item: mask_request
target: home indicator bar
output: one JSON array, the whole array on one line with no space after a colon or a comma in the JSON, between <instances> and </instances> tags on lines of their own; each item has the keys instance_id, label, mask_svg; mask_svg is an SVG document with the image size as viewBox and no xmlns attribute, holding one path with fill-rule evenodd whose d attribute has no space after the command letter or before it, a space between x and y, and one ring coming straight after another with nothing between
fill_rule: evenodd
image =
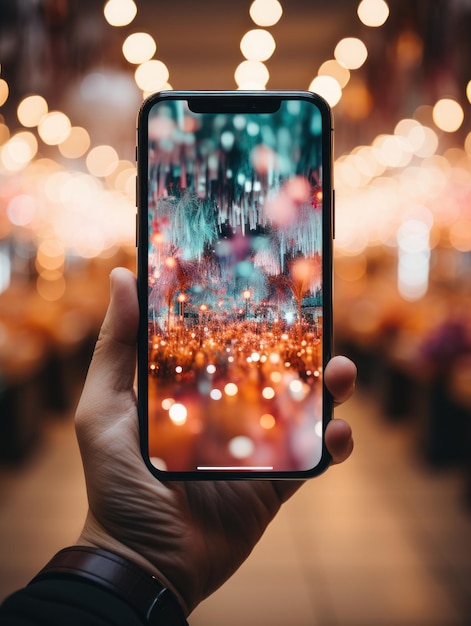
<instances>
[{"instance_id":1,"label":"home indicator bar","mask_svg":"<svg viewBox=\"0 0 471 626\"><path fill-rule=\"evenodd\" d=\"M197 466L197 470L207 471L216 470L228 470L232 471L241 470L249 470L268 471L273 470L273 466Z\"/></svg>"}]
</instances>

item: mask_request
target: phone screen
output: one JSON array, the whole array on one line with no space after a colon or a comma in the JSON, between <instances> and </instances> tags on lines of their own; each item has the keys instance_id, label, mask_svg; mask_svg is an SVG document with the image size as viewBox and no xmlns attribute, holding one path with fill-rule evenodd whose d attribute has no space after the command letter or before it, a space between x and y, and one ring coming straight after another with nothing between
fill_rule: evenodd
<instances>
[{"instance_id":1,"label":"phone screen","mask_svg":"<svg viewBox=\"0 0 471 626\"><path fill-rule=\"evenodd\" d=\"M145 104L140 122L140 246L141 323L139 361L139 398L145 455L152 468L175 475L281 476L312 471L324 463L323 433L332 409L323 385L323 367L330 355L331 311L331 206L330 166L331 120L325 103L311 95L279 95L271 100L249 95L241 106L230 106L237 93L212 106L209 96L199 108L197 99L168 91Z\"/></svg>"}]
</instances>

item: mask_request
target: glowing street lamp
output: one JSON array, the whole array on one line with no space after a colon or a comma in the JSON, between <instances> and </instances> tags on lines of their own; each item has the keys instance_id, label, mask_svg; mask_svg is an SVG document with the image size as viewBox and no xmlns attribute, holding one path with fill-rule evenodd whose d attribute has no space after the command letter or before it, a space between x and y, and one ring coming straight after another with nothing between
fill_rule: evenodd
<instances>
[{"instance_id":1,"label":"glowing street lamp","mask_svg":"<svg viewBox=\"0 0 471 626\"><path fill-rule=\"evenodd\" d=\"M182 293L180 293L177 298L177 300L179 303L179 314L182 322L184 325L184 308L187 298L186 294Z\"/></svg>"},{"instance_id":2,"label":"glowing street lamp","mask_svg":"<svg viewBox=\"0 0 471 626\"><path fill-rule=\"evenodd\" d=\"M247 320L248 315L248 311L249 303L251 297L251 293L249 289L243 291L243 294L242 294L245 300L245 317Z\"/></svg>"}]
</instances>

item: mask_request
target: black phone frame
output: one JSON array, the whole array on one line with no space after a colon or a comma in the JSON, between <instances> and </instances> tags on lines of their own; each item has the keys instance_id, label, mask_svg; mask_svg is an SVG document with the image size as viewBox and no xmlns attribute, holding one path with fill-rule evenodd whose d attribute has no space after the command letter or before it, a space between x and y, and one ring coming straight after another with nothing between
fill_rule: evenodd
<instances>
[{"instance_id":1,"label":"black phone frame","mask_svg":"<svg viewBox=\"0 0 471 626\"><path fill-rule=\"evenodd\" d=\"M157 468L150 462L148 447L148 229L148 139L147 127L150 109L159 101L184 100L201 112L271 112L276 110L275 105L283 100L312 100L321 112L322 130L321 134L323 174L322 178L323 210L322 229L322 265L323 321L322 362L323 372L332 355L333 337L333 248L335 211L333 181L333 138L334 128L332 112L327 102L319 95L312 92L300 90L222 91L178 91L168 90L150 95L142 104L138 113L136 159L137 163L136 196L137 215L136 221L137 271L137 285L140 313L137 346L137 398L141 454L148 469L159 480L304 480L321 474L328 468L332 460L325 444L325 430L333 415L333 398L323 382L322 451L321 457L316 466L308 470L269 471L253 470L221 470L165 471Z\"/></svg>"}]
</instances>

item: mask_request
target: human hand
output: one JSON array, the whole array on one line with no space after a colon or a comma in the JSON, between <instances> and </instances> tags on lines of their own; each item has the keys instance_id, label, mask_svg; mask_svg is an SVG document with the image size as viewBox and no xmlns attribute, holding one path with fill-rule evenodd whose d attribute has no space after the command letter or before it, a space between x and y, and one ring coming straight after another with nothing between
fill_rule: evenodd
<instances>
[{"instance_id":1,"label":"human hand","mask_svg":"<svg viewBox=\"0 0 471 626\"><path fill-rule=\"evenodd\" d=\"M76 428L83 461L89 504L89 512L78 545L88 545L107 549L133 561L154 575L177 595L186 614L227 580L247 557L280 507L301 485L303 481L222 481L160 482L153 477L143 462L140 451L136 399L133 386L135 373L136 341L139 313L135 278L130 272L121 268L113 271L111 277L111 301L100 334L76 415ZM334 357L325 368L325 382L337 404L346 400L353 392L356 373L355 365L344 357ZM350 456L353 446L350 426L342 420L331 420L326 430L326 444L334 463L340 463Z\"/></svg>"}]
</instances>

